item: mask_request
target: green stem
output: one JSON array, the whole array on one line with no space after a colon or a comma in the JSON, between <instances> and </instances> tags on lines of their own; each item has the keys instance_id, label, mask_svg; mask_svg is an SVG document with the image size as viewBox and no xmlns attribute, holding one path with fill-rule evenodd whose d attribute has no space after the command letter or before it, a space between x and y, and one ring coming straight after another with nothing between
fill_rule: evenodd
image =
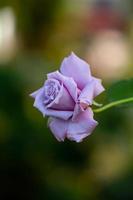
<instances>
[{"instance_id":1,"label":"green stem","mask_svg":"<svg viewBox=\"0 0 133 200\"><path fill-rule=\"evenodd\" d=\"M133 101L133 97L128 98L124 99L123 99L116 101L110 103L100 108L92 110L96 113L98 113L106 110L112 107L122 104Z\"/></svg>"},{"instance_id":2,"label":"green stem","mask_svg":"<svg viewBox=\"0 0 133 200\"><path fill-rule=\"evenodd\" d=\"M93 105L99 107L103 106L103 104L100 104L93 100Z\"/></svg>"}]
</instances>

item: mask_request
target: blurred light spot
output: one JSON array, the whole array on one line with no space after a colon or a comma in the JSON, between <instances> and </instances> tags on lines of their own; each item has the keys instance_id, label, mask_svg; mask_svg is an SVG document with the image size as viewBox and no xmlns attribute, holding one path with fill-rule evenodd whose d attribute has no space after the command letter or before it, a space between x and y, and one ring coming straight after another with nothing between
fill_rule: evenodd
<instances>
[{"instance_id":1,"label":"blurred light spot","mask_svg":"<svg viewBox=\"0 0 133 200\"><path fill-rule=\"evenodd\" d=\"M4 62L9 60L13 55L15 51L16 42L15 33L15 16L12 8L8 7L6 7L0 10L0 62Z\"/></svg>"},{"instance_id":2,"label":"blurred light spot","mask_svg":"<svg viewBox=\"0 0 133 200\"><path fill-rule=\"evenodd\" d=\"M97 74L102 78L107 79L118 78L122 76L124 76L128 69L127 70L127 66L129 63L130 58L129 57L129 45L127 41L123 35L119 32L117 31L104 31L94 37L92 42L89 48L88 49L86 56L88 61L92 66L92 69L95 71L93 72Z\"/></svg>"}]
</instances>

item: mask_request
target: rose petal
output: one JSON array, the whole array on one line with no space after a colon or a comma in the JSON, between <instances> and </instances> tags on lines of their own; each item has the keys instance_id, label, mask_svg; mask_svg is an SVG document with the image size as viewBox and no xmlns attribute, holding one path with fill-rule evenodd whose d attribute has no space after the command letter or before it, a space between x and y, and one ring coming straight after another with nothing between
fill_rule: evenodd
<instances>
[{"instance_id":1,"label":"rose petal","mask_svg":"<svg viewBox=\"0 0 133 200\"><path fill-rule=\"evenodd\" d=\"M48 116L57 117L62 119L67 120L72 116L73 112L71 111L62 111L51 109L47 109L44 104L43 101L44 101L43 97L44 98L43 92L44 94L44 90L42 87L39 92L37 94L35 99L34 106L35 107L41 112L42 112L43 116L46 116L44 115Z\"/></svg>"},{"instance_id":2,"label":"rose petal","mask_svg":"<svg viewBox=\"0 0 133 200\"><path fill-rule=\"evenodd\" d=\"M57 140L62 141L64 141L65 137L66 137L71 140L78 142L80 142L86 137L91 134L91 133L94 129L98 123L93 118L93 113L91 109L89 108L81 114L75 122L70 119L67 121L55 118L50 118L48 124L52 132L57 139Z\"/></svg>"},{"instance_id":3,"label":"rose petal","mask_svg":"<svg viewBox=\"0 0 133 200\"><path fill-rule=\"evenodd\" d=\"M70 121L69 119L69 126L67 132L67 138L74 141L79 142L80 142L86 137L91 134L94 129L98 123L93 118L93 113L91 109L92 108L88 108L87 110L83 112L78 116L77 121Z\"/></svg>"},{"instance_id":4,"label":"rose petal","mask_svg":"<svg viewBox=\"0 0 133 200\"><path fill-rule=\"evenodd\" d=\"M44 91L43 87L42 89L41 87L36 94L36 91L34 96L34 92L33 95L34 97L35 95L35 100L33 106L37 108L41 113L42 111L42 113L45 117L45 108L43 103L44 99L43 95Z\"/></svg>"},{"instance_id":5,"label":"rose petal","mask_svg":"<svg viewBox=\"0 0 133 200\"><path fill-rule=\"evenodd\" d=\"M68 120L71 116L72 118L73 112L74 111L62 111L50 109L46 109L45 111L45 115L47 116L56 117L61 119Z\"/></svg>"},{"instance_id":6,"label":"rose petal","mask_svg":"<svg viewBox=\"0 0 133 200\"><path fill-rule=\"evenodd\" d=\"M77 84L79 89L83 89L86 84L87 84L91 77L90 68L88 64L83 60L78 57L73 53L71 53L71 55L64 59L61 65L61 66L60 70L63 75L70 77L72 77Z\"/></svg>"},{"instance_id":7,"label":"rose petal","mask_svg":"<svg viewBox=\"0 0 133 200\"><path fill-rule=\"evenodd\" d=\"M79 115L83 112L84 112L84 108L82 106L80 102L77 102L74 108L73 116L72 117L72 121L75 121Z\"/></svg>"},{"instance_id":8,"label":"rose petal","mask_svg":"<svg viewBox=\"0 0 133 200\"><path fill-rule=\"evenodd\" d=\"M77 86L75 82L72 78L64 76L58 71L56 71L51 73L50 73L46 76L49 78L47 79L52 78L56 79L62 83L63 83L63 84L66 88L71 96L74 100L75 102L77 99L78 91Z\"/></svg>"},{"instance_id":9,"label":"rose petal","mask_svg":"<svg viewBox=\"0 0 133 200\"><path fill-rule=\"evenodd\" d=\"M64 141L64 140L66 136L68 124L68 121L62 120L55 118L49 118L48 123L48 125L51 130L53 134L56 138L58 141Z\"/></svg>"},{"instance_id":10,"label":"rose petal","mask_svg":"<svg viewBox=\"0 0 133 200\"><path fill-rule=\"evenodd\" d=\"M93 77L91 78L94 80L95 84L94 94L94 98L104 91L105 89L102 84L102 83L101 79L100 79Z\"/></svg>"},{"instance_id":11,"label":"rose petal","mask_svg":"<svg viewBox=\"0 0 133 200\"><path fill-rule=\"evenodd\" d=\"M48 108L60 110L65 111L65 110L69 111L73 111L75 103L74 102L74 101L68 92L64 87L63 84L60 89L59 93L55 99L49 104L46 106Z\"/></svg>"},{"instance_id":12,"label":"rose petal","mask_svg":"<svg viewBox=\"0 0 133 200\"><path fill-rule=\"evenodd\" d=\"M42 88L39 89L29 95L33 98L36 98L37 94L41 91Z\"/></svg>"},{"instance_id":13,"label":"rose petal","mask_svg":"<svg viewBox=\"0 0 133 200\"><path fill-rule=\"evenodd\" d=\"M94 81L90 81L85 87L82 91L78 99L80 102L81 103L83 103L87 105L91 105L94 97L95 83Z\"/></svg>"},{"instance_id":14,"label":"rose petal","mask_svg":"<svg viewBox=\"0 0 133 200\"><path fill-rule=\"evenodd\" d=\"M104 91L104 89L101 83L101 80L93 77L92 79L85 87L82 91L78 99L80 101L82 108L84 108L89 105L92 105L92 102L94 98L102 92Z\"/></svg>"}]
</instances>

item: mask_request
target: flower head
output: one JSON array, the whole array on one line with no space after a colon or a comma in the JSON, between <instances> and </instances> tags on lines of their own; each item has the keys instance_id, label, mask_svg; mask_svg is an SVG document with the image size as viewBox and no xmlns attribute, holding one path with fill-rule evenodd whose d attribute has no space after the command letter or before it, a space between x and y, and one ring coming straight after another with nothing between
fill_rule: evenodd
<instances>
[{"instance_id":1,"label":"flower head","mask_svg":"<svg viewBox=\"0 0 133 200\"><path fill-rule=\"evenodd\" d=\"M47 79L42 87L30 95L35 99L34 105L38 110L42 112L43 116L49 116L48 125L56 138L60 141L64 141L65 138L79 142L92 133L93 129L95 128L98 123L93 118L93 112L91 108L92 103L94 98L102 92L105 91L101 83L101 80L96 78L91 75L90 68L88 64L73 53L71 55L64 59L61 64L60 71L56 71L48 74Z\"/></svg>"}]
</instances>

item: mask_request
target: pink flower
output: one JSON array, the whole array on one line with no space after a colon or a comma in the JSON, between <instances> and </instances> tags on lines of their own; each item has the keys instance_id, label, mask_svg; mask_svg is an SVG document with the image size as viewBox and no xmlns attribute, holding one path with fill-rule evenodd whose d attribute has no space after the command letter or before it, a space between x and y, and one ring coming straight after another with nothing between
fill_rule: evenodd
<instances>
[{"instance_id":1,"label":"pink flower","mask_svg":"<svg viewBox=\"0 0 133 200\"><path fill-rule=\"evenodd\" d=\"M58 141L64 141L65 138L79 142L89 135L90 135L98 123L93 118L93 112L91 108L92 103L94 98L102 92L105 91L101 83L101 80L96 78L91 75L90 68L88 64L73 53L71 55L64 59L62 63L60 68L60 72L56 71L48 74L47 79L42 87L30 95L35 99L34 106L40 111L42 112L43 116L49 116L48 125L54 135Z\"/></svg>"}]
</instances>

